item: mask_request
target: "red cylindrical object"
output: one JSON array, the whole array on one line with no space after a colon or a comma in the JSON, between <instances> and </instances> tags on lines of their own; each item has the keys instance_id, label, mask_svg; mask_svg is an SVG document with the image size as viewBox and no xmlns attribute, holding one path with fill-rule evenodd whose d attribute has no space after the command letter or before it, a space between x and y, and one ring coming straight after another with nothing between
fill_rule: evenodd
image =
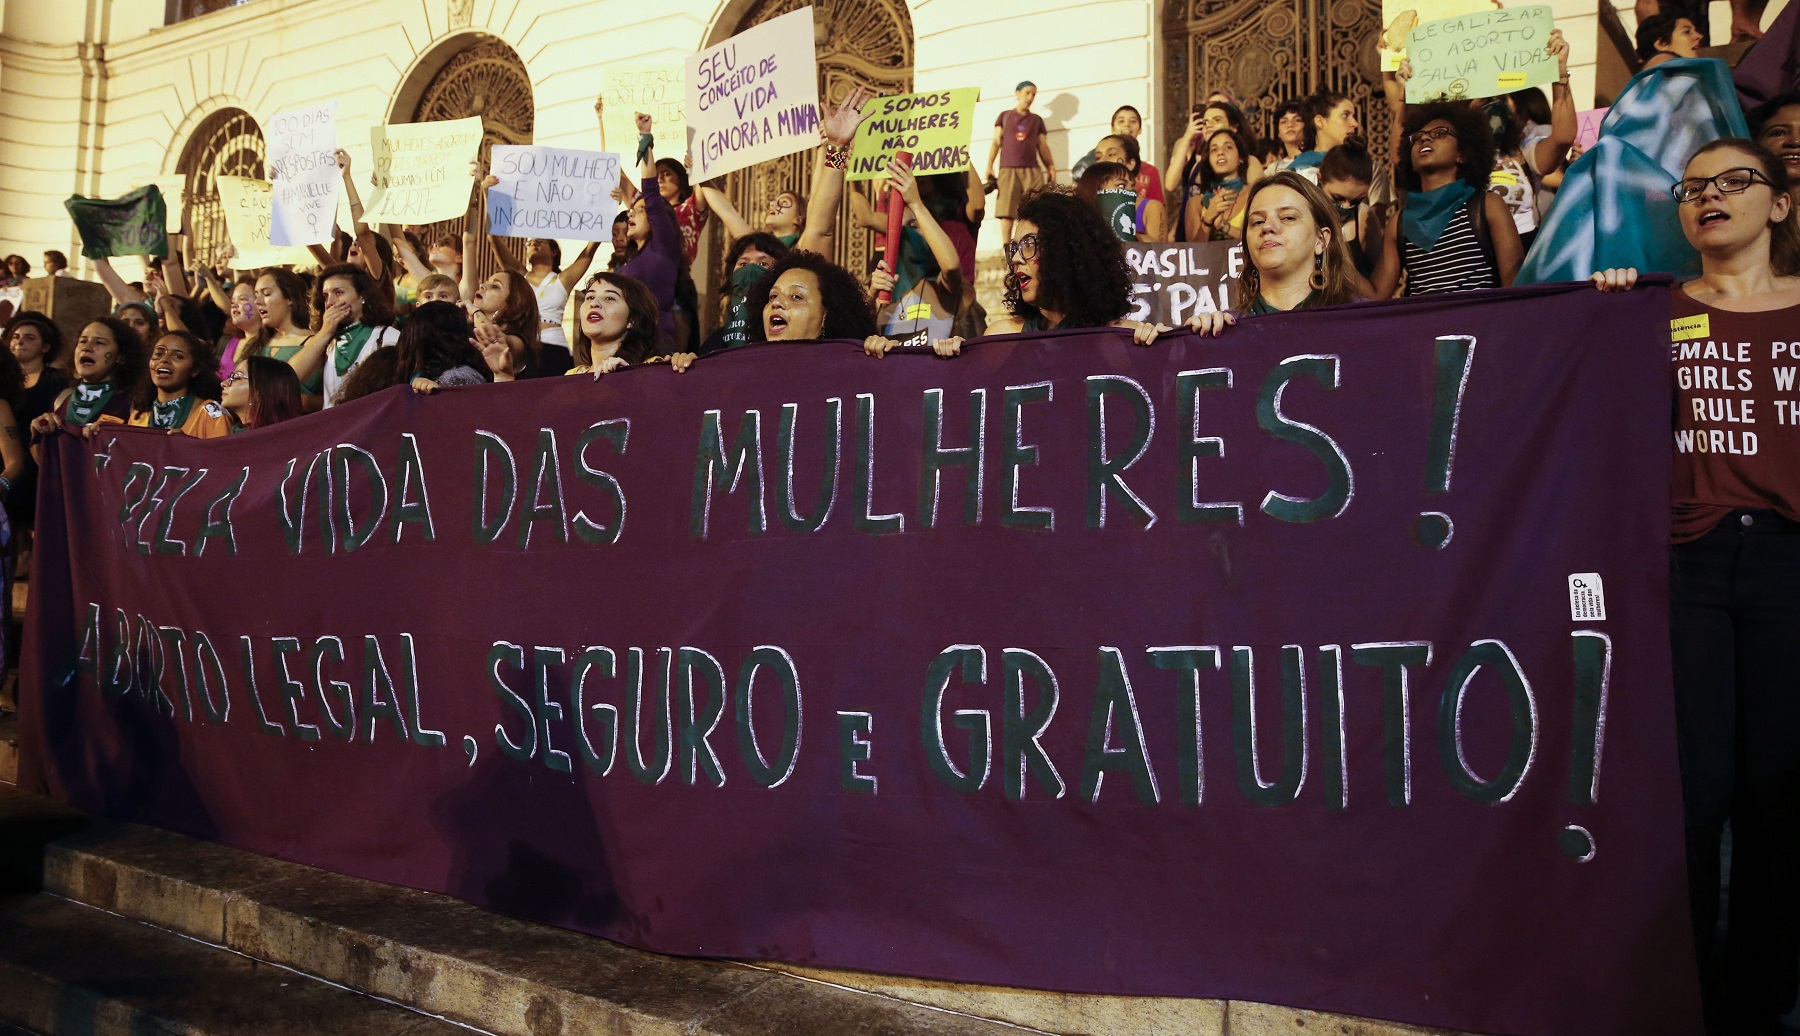
<instances>
[{"instance_id":1,"label":"red cylindrical object","mask_svg":"<svg viewBox=\"0 0 1800 1036\"><path fill-rule=\"evenodd\" d=\"M890 274L897 274L897 254L900 244L906 206L906 201L899 191L890 190L887 197L888 213L888 227L882 264ZM911 155L909 151L897 151L889 164L904 169L911 169ZM885 306L891 299L891 292L885 289L877 292L876 302Z\"/></svg>"}]
</instances>

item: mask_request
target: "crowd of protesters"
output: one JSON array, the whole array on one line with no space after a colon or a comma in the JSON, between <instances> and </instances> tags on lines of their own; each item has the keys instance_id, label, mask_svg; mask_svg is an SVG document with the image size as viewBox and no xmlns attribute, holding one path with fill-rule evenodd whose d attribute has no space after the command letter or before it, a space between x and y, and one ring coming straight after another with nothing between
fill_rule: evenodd
<instances>
[{"instance_id":1,"label":"crowd of protesters","mask_svg":"<svg viewBox=\"0 0 1800 1036\"><path fill-rule=\"evenodd\" d=\"M876 188L900 198L905 223L872 270L846 270L831 260L838 234L888 230L884 203L845 185L845 166L869 96L858 89L824 115L808 193L778 192L762 213L740 213L716 185L692 183L681 161L653 154L651 119L639 115L636 182L623 181L610 268L591 273L596 245L565 261L555 240L510 241L478 232L423 239L412 228L367 226L342 152L356 231L317 253L318 271L232 269L230 256L176 256L129 283L103 259L97 267L117 306L69 341L49 318L23 311L5 325L0 384L0 489L13 530L30 530L42 441L116 422L205 438L251 432L394 387L423 392L566 374L598 378L627 366L667 362L674 370L760 343L853 339L874 357L913 345L954 358L972 338L1118 326L1144 346L1171 332L1223 336L1241 319L1394 297L1509 287L1553 208L1563 173L1580 153L1565 41L1552 35L1556 82L1482 100L1405 104L1406 66L1384 81L1393 134L1374 144L1361 135L1366 114L1351 97L1329 92L1272 107L1263 138L1227 93L1196 104L1161 168L1142 140L1143 114L1127 105L1060 184L1030 81L1018 84L1015 105L997 119L986 170L915 176L896 166ZM1672 557L1674 657L1695 936L1712 1032L1769 1032L1794 1003L1800 964L1800 441L1772 436L1757 457L1698 451L1677 453ZM1750 114L1757 139L1722 139L1699 149L1672 190L1703 273L1675 289L1672 318L1707 315L1714 335L1762 348L1795 335L1785 322L1800 316L1800 221L1791 192L1800 190L1800 96L1781 97ZM1246 263L1238 304L1176 328L1132 322L1123 243L1242 241ZM1648 64L1695 56L1701 37L1694 18L1665 3L1641 19L1639 53ZM1000 220L1006 275L1001 312L987 313L974 296L975 241L986 216ZM695 277L701 232L716 218L725 237L721 269ZM1720 844L1732 828L1730 921L1720 929ZM1674 405L1678 429L1694 427L1702 400L1683 384ZM1631 290L1637 271L1596 273L1601 290ZM32 275L24 257L8 256L0 288ZM484 280L473 276L478 250L491 249L499 269ZM43 269L67 277L67 258L49 250ZM837 226L846 191L852 228ZM702 300L697 284L717 284L717 297ZM562 330L572 301L575 333Z\"/></svg>"}]
</instances>

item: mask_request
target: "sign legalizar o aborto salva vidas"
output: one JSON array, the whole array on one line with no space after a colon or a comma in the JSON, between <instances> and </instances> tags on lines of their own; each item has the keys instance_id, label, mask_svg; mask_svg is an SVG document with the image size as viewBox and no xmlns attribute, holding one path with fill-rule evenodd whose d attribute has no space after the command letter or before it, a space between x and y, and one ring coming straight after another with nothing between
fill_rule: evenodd
<instances>
[{"instance_id":1,"label":"sign legalizar o aborto salva vidas","mask_svg":"<svg viewBox=\"0 0 1800 1036\"><path fill-rule=\"evenodd\" d=\"M1246 319L1216 339L1177 334L1144 348L1113 328L975 340L958 360L899 353L874 361L853 342L753 345L674 374L664 367L416 395L401 388L253 433L204 442L131 428L47 443L21 700L22 783L99 813L158 824L338 872L426 889L660 952L777 959L939 979L1094 993L1248 999L1461 1030L1539 1035L1697 1031L1665 607L1670 457L1665 283L1618 296L1566 284Z\"/></svg>"}]
</instances>

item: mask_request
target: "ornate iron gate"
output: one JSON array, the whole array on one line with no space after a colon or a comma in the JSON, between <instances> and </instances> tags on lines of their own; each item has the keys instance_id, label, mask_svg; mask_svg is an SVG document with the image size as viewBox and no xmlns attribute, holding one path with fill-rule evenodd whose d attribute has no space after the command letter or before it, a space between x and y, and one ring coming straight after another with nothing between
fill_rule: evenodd
<instances>
[{"instance_id":1,"label":"ornate iron gate","mask_svg":"<svg viewBox=\"0 0 1800 1036\"><path fill-rule=\"evenodd\" d=\"M518 55L504 41L489 36L456 54L437 72L422 93L411 120L417 122L450 120L478 116L482 119L484 131L479 156L485 168L495 144L532 144L534 131L534 98L529 75ZM473 262L478 281L493 274L498 268L497 261L480 237L486 230L485 191L476 198L473 210L479 244L472 256L465 256L465 263ZM465 221L462 217L419 228L428 246L431 238L442 234L461 235Z\"/></svg>"},{"instance_id":2,"label":"ornate iron gate","mask_svg":"<svg viewBox=\"0 0 1800 1036\"><path fill-rule=\"evenodd\" d=\"M854 86L861 85L877 96L909 93L913 88L913 32L904 0L760 0L747 11L731 34L811 4L814 12L820 100L829 106L841 102ZM813 153L808 150L727 175L724 192L752 225L757 225L772 198L786 190L808 196L811 184ZM868 232L851 228L848 195L839 210L835 261L858 275L870 265L873 239ZM714 234L714 244L705 255L705 268L695 270L696 280L716 281L721 244Z\"/></svg>"},{"instance_id":3,"label":"ornate iron gate","mask_svg":"<svg viewBox=\"0 0 1800 1036\"><path fill-rule=\"evenodd\" d=\"M211 264L218 250L230 241L217 187L217 178L221 176L241 176L262 180L264 173L265 141L259 126L249 114L236 108L226 108L213 113L192 134L177 165L177 171L185 175L184 198L190 238L189 246L191 262Z\"/></svg>"},{"instance_id":4,"label":"ornate iron gate","mask_svg":"<svg viewBox=\"0 0 1800 1036\"><path fill-rule=\"evenodd\" d=\"M1384 98L1373 42L1381 30L1380 0L1169 0L1164 13L1164 34L1167 63L1163 110L1164 140L1173 142L1184 131L1188 112L1212 91L1224 88L1240 100L1251 129L1265 138L1273 136L1272 114L1280 104L1322 91L1342 92L1356 102L1363 131L1377 155L1385 149L1391 118Z\"/></svg>"}]
</instances>

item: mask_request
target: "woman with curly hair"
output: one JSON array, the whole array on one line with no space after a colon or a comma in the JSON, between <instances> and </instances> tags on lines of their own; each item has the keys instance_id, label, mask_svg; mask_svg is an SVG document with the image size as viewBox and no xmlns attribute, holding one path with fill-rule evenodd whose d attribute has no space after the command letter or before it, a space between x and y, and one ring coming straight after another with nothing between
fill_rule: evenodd
<instances>
[{"instance_id":1,"label":"woman with curly hair","mask_svg":"<svg viewBox=\"0 0 1800 1036\"><path fill-rule=\"evenodd\" d=\"M142 343L128 325L114 317L102 317L88 323L78 336L72 358L73 386L58 396L50 412L40 415L30 424L34 436L51 435L71 425L73 430L92 423L104 414L122 419L129 414L131 397L146 372ZM41 462L34 444L33 457Z\"/></svg>"},{"instance_id":2,"label":"woman with curly hair","mask_svg":"<svg viewBox=\"0 0 1800 1036\"><path fill-rule=\"evenodd\" d=\"M870 300L855 277L818 253L795 249L782 258L751 291L748 298L751 313L761 313L762 340L770 342L810 341L832 339L865 340L876 331Z\"/></svg>"},{"instance_id":3,"label":"woman with curly hair","mask_svg":"<svg viewBox=\"0 0 1800 1036\"><path fill-rule=\"evenodd\" d=\"M1412 295L1510 286L1524 258L1517 229L1503 199L1487 190L1497 150L1485 113L1465 102L1437 102L1407 107L1403 121L1404 145L1396 176L1401 195L1400 218L1390 220L1385 229L1380 256L1371 280L1379 298L1391 297L1405 273L1405 295Z\"/></svg>"},{"instance_id":4,"label":"woman with curly hair","mask_svg":"<svg viewBox=\"0 0 1800 1036\"><path fill-rule=\"evenodd\" d=\"M645 362L656 351L657 302L647 287L631 278L613 272L601 272L591 278L582 296L578 312L578 339L574 347L575 364L566 374L591 374L596 378L626 365Z\"/></svg>"},{"instance_id":5,"label":"woman with curly hair","mask_svg":"<svg viewBox=\"0 0 1800 1036\"><path fill-rule=\"evenodd\" d=\"M103 413L83 431L90 439L99 425L123 423L135 427L155 428L200 438L222 437L231 433L231 418L218 402L220 383L211 345L187 331L166 331L157 339L149 360L149 378L135 389L128 419Z\"/></svg>"},{"instance_id":6,"label":"woman with curly hair","mask_svg":"<svg viewBox=\"0 0 1800 1036\"><path fill-rule=\"evenodd\" d=\"M1274 113L1275 137L1269 144L1264 159L1264 170L1271 172L1283 171L1291 166L1298 156L1313 149L1314 131L1310 106L1302 100L1290 100L1279 106Z\"/></svg>"},{"instance_id":7,"label":"woman with curly hair","mask_svg":"<svg viewBox=\"0 0 1800 1036\"><path fill-rule=\"evenodd\" d=\"M325 407L333 406L343 383L355 366L376 349L393 344L399 337L393 313L375 280L363 266L347 263L329 267L321 273L313 306L320 313L318 327L299 352L288 360L303 381L320 376Z\"/></svg>"},{"instance_id":8,"label":"woman with curly hair","mask_svg":"<svg viewBox=\"0 0 1800 1036\"><path fill-rule=\"evenodd\" d=\"M1124 319L1130 307L1131 285L1120 242L1095 209L1065 189L1050 186L1030 195L1019 208L1014 239L1005 245L1009 271L1003 301L1010 314L990 321L984 336L1083 328L1116 327L1130 329L1137 344L1148 344L1169 327ZM932 349L940 356L958 356L965 339L954 337L931 341ZM865 351L880 356L897 345L886 338L865 342Z\"/></svg>"}]
</instances>

